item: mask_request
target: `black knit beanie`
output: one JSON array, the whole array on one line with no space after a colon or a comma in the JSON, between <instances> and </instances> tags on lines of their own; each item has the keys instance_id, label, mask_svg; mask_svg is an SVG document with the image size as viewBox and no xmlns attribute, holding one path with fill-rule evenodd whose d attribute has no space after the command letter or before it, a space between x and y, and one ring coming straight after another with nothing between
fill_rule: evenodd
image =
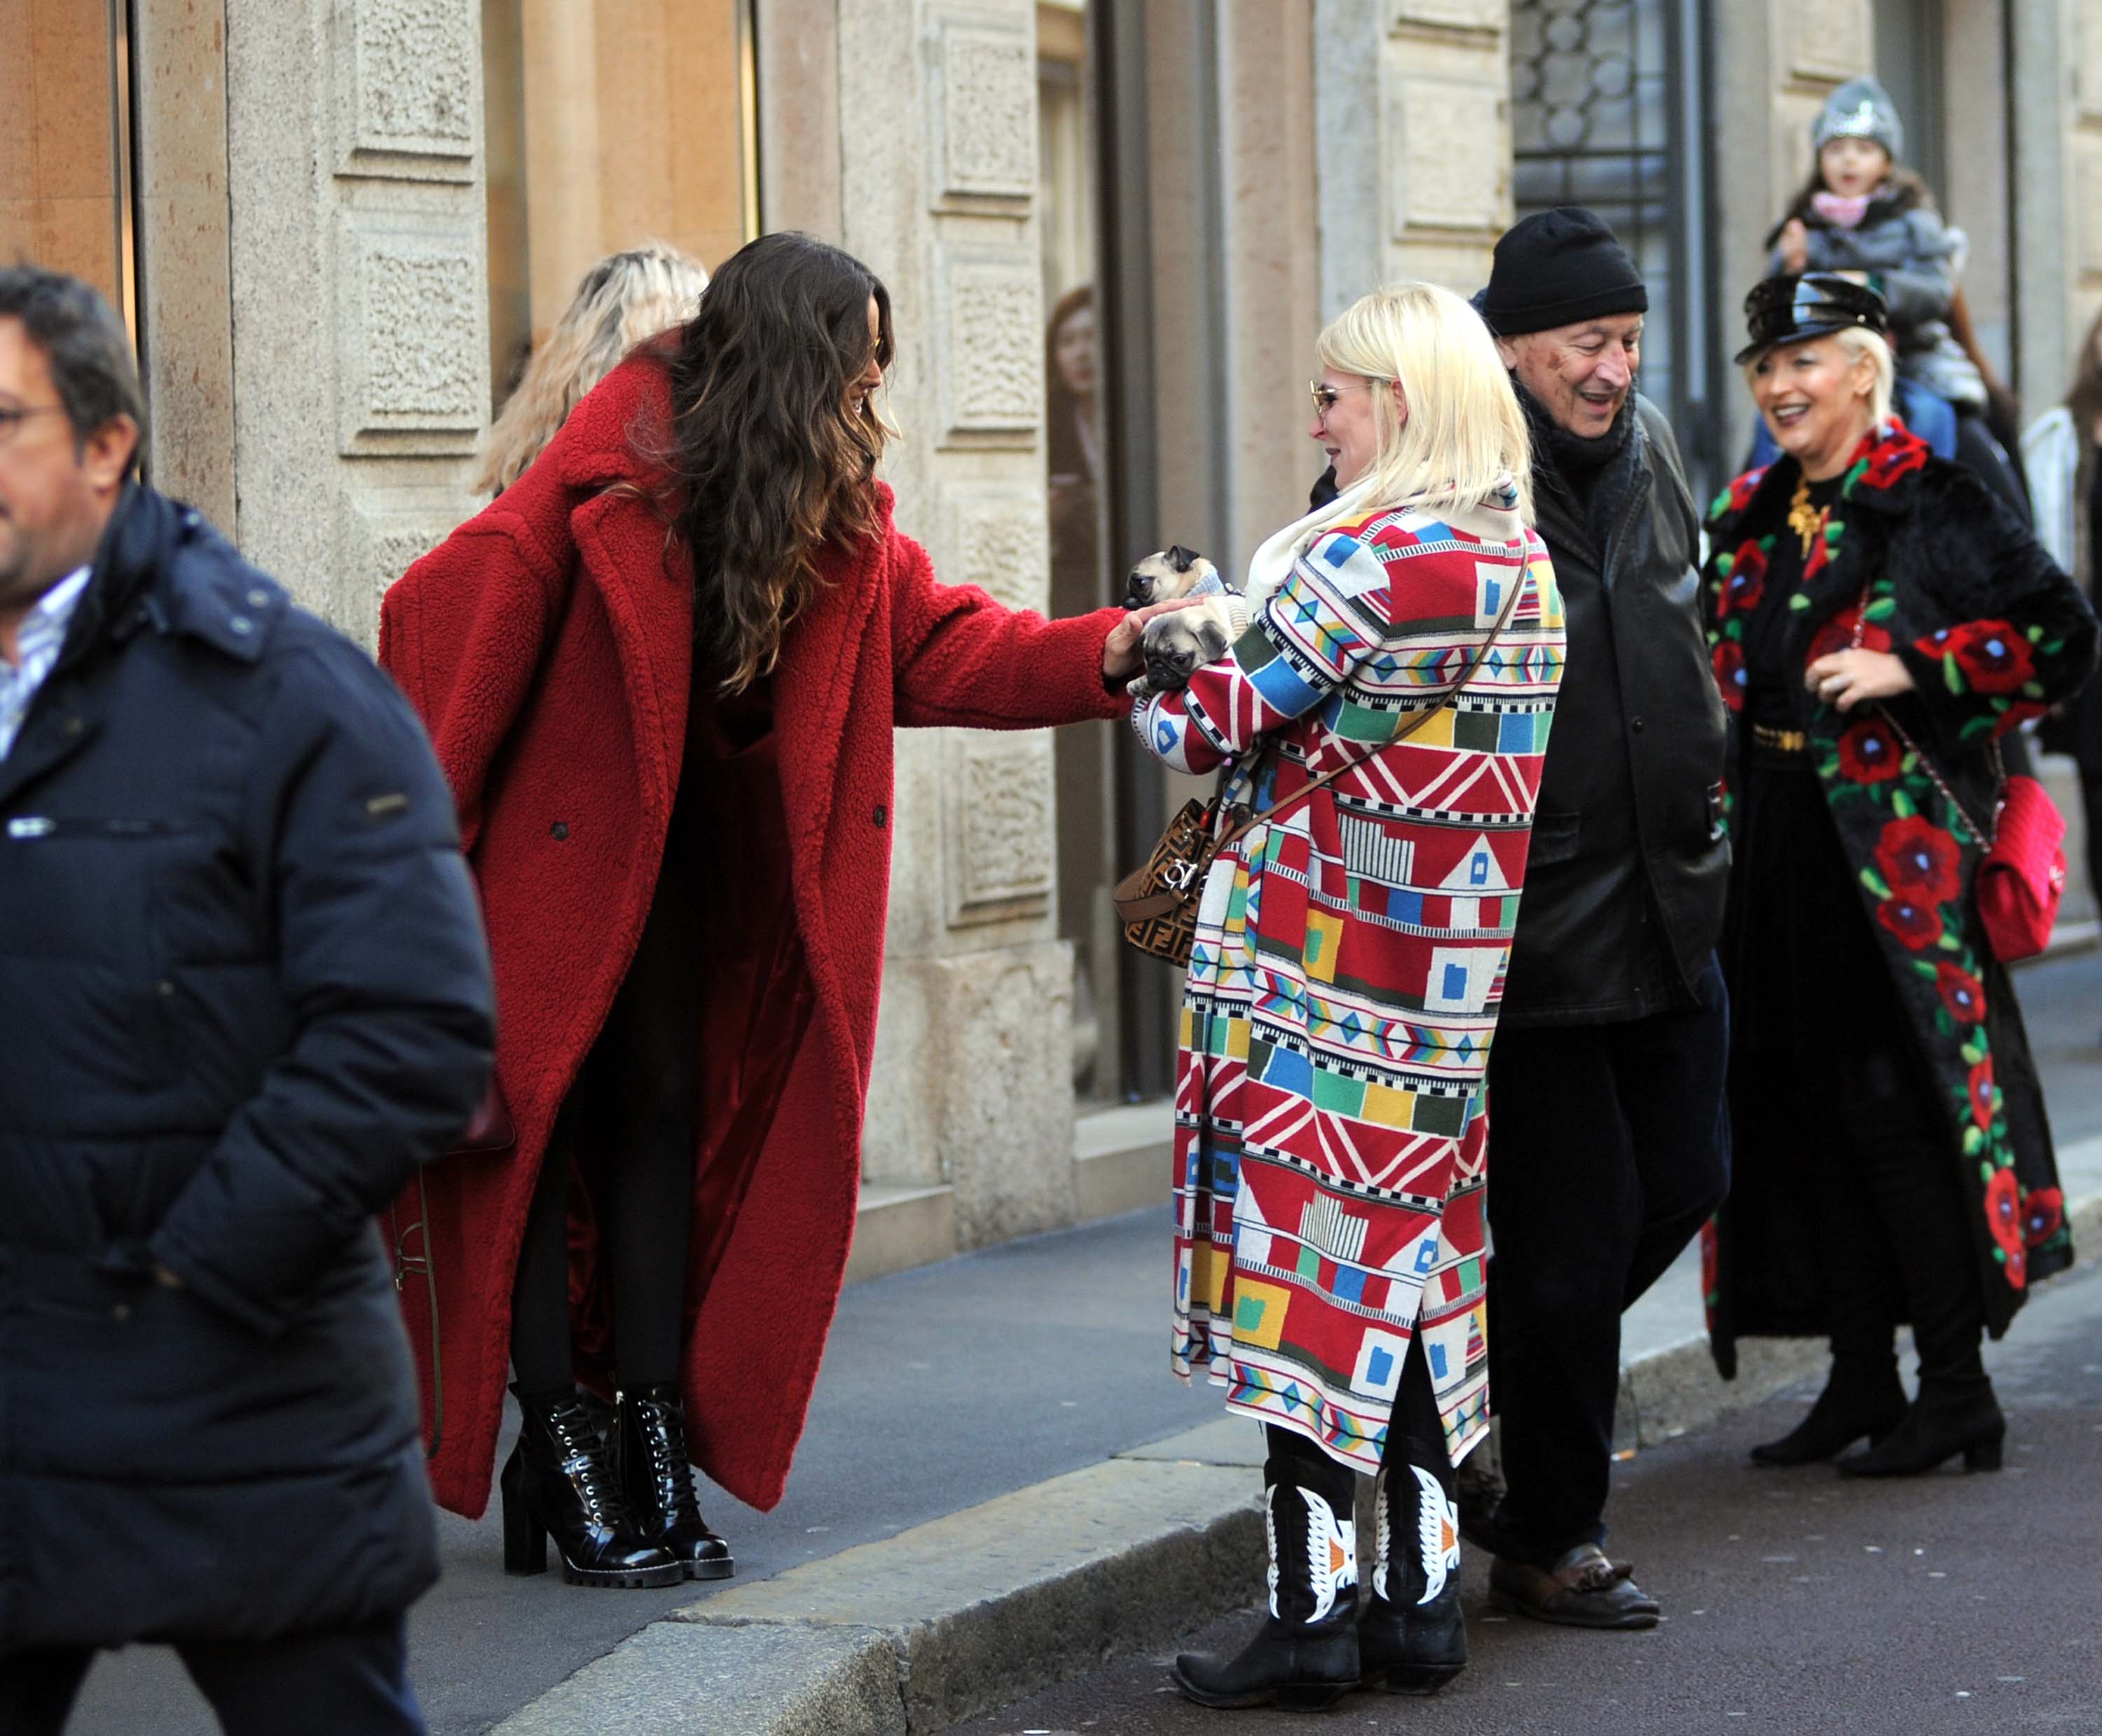
<instances>
[{"instance_id":1,"label":"black knit beanie","mask_svg":"<svg viewBox=\"0 0 2102 1736\"><path fill-rule=\"evenodd\" d=\"M1475 303L1493 334L1508 338L1612 315L1647 312L1647 290L1634 263L1606 223L1582 207L1561 206L1528 216L1506 232L1496 245L1490 282Z\"/></svg>"}]
</instances>

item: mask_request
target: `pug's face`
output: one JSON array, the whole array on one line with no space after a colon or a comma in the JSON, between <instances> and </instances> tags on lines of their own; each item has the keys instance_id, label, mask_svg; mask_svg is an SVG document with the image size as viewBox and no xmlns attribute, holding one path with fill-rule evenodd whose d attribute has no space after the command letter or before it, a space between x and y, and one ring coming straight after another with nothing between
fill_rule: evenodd
<instances>
[{"instance_id":1,"label":"pug's face","mask_svg":"<svg viewBox=\"0 0 2102 1736\"><path fill-rule=\"evenodd\" d=\"M1122 605L1129 610L1177 599L1188 595L1206 579L1216 576L1216 569L1206 558L1177 544L1166 550L1148 556L1136 564L1129 574Z\"/></svg>"},{"instance_id":2,"label":"pug's face","mask_svg":"<svg viewBox=\"0 0 2102 1736\"><path fill-rule=\"evenodd\" d=\"M1192 606L1157 617L1145 624L1141 644L1147 684L1156 692L1182 689L1194 670L1223 658L1230 645L1231 625L1223 607L1208 598Z\"/></svg>"}]
</instances>

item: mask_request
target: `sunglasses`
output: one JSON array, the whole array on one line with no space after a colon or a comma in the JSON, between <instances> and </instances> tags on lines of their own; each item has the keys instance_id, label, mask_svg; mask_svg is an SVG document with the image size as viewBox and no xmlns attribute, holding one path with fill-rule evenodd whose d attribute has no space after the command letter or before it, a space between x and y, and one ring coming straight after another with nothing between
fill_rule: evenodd
<instances>
[{"instance_id":1,"label":"sunglasses","mask_svg":"<svg viewBox=\"0 0 2102 1736\"><path fill-rule=\"evenodd\" d=\"M1324 422L1337 400L1345 391L1370 390L1375 385L1384 382L1368 379L1360 384L1345 388L1337 388L1319 380L1309 380L1308 388L1317 418Z\"/></svg>"}]
</instances>

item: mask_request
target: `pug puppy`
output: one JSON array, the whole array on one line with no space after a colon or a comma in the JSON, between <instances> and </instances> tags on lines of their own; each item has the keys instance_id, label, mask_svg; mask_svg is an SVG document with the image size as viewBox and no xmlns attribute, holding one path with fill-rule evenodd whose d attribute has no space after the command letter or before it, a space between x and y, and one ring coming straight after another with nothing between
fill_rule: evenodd
<instances>
[{"instance_id":1,"label":"pug puppy","mask_svg":"<svg viewBox=\"0 0 2102 1736\"><path fill-rule=\"evenodd\" d=\"M1141 644L1145 672L1126 689L1135 699L1183 687L1193 670L1220 658L1245 628L1249 614L1246 601L1207 558L1178 544L1143 558L1129 573L1123 605L1129 610L1191 596L1199 600L1193 606L1159 617L1146 623Z\"/></svg>"}]
</instances>

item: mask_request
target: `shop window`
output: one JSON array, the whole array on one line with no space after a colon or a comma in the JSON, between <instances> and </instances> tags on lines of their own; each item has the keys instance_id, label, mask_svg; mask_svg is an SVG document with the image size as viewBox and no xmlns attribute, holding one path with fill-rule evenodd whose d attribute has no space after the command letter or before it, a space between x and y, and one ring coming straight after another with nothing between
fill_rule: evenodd
<instances>
[{"instance_id":1,"label":"shop window","mask_svg":"<svg viewBox=\"0 0 2102 1736\"><path fill-rule=\"evenodd\" d=\"M128 31L122 0L0 0L0 108L11 136L0 158L0 263L29 262L77 276L102 291L135 330L130 179Z\"/></svg>"},{"instance_id":2,"label":"shop window","mask_svg":"<svg viewBox=\"0 0 2102 1736\"><path fill-rule=\"evenodd\" d=\"M500 403L535 343L560 316L588 268L603 255L652 240L692 254L711 270L758 231L752 0L482 0L493 385Z\"/></svg>"}]
</instances>

